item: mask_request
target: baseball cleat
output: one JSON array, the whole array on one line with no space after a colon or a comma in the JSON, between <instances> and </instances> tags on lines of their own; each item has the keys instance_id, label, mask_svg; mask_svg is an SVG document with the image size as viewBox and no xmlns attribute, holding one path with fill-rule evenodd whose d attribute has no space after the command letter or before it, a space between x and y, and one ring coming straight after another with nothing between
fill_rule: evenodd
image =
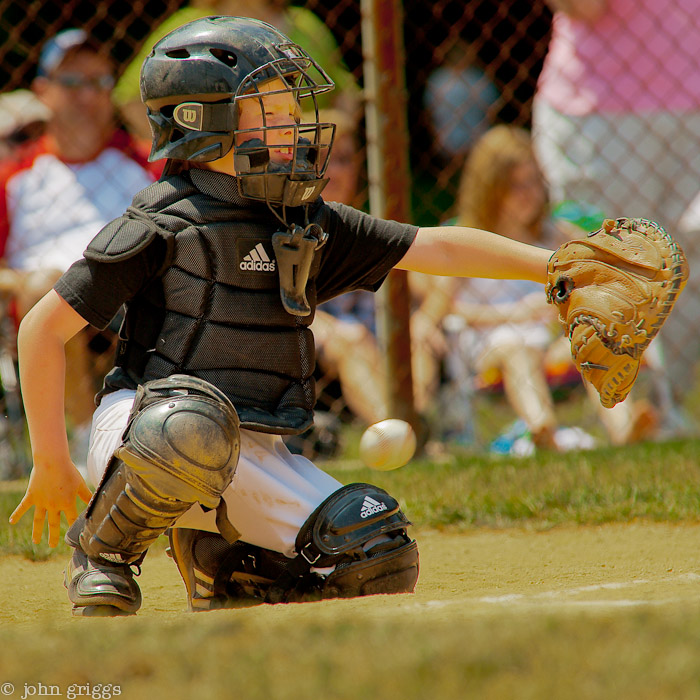
<instances>
[{"instance_id":1,"label":"baseball cleat","mask_svg":"<svg viewBox=\"0 0 700 700\"><path fill-rule=\"evenodd\" d=\"M184 528L172 528L168 531L170 543L170 553L176 564L186 586L189 612L193 612L235 607L265 600L267 590L282 570L282 562L287 561L283 555L240 541L230 543L217 533Z\"/></svg>"},{"instance_id":2,"label":"baseball cleat","mask_svg":"<svg viewBox=\"0 0 700 700\"><path fill-rule=\"evenodd\" d=\"M179 528L171 528L168 533L170 543L169 554L175 562L186 586L188 601L188 610L192 612L208 610L221 606L221 602L215 593L213 571L209 572L205 566L198 562L195 553L195 547L198 541L205 534L198 530Z\"/></svg>"},{"instance_id":3,"label":"baseball cleat","mask_svg":"<svg viewBox=\"0 0 700 700\"><path fill-rule=\"evenodd\" d=\"M73 604L73 614L77 616L115 616L135 614L140 607L142 600L141 593L131 568L127 565L119 565L96 561L87 557L80 549L75 549L72 557L65 571L64 584L68 591L69 598Z\"/></svg>"}]
</instances>

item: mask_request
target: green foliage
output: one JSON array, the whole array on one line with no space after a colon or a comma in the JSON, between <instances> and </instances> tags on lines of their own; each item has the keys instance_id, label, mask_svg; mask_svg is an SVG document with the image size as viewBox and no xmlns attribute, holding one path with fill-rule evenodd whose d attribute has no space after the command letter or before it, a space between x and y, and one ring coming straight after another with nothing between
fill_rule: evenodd
<instances>
[{"instance_id":1,"label":"green foliage","mask_svg":"<svg viewBox=\"0 0 700 700\"><path fill-rule=\"evenodd\" d=\"M369 482L384 488L397 498L415 525L424 528L468 528L526 526L541 529L563 524L597 524L642 518L667 522L697 521L700 517L700 441L689 440L558 454L542 453L523 459L462 453L436 461L421 458L394 472L377 472L363 467L349 448L350 459L320 465L343 483ZM0 484L0 553L21 554L32 560L41 560L56 554L63 556L68 550L62 542L55 551L45 545L46 533L40 546L31 542L31 510L14 528L7 523L9 516L21 499L27 483L17 481Z\"/></svg>"},{"instance_id":2,"label":"green foliage","mask_svg":"<svg viewBox=\"0 0 700 700\"><path fill-rule=\"evenodd\" d=\"M134 618L68 620L39 600L20 596L10 600L6 620L14 620L15 606L26 605L33 622L0 624L0 678L14 684L17 697L24 693L24 684L56 684L65 691L71 684L118 685L123 698L229 697L234 687L236 698L288 700L322 697L344 700L369 697L409 700L480 698L556 698L560 700L700 698L700 597L637 599L639 606L629 606L607 594L608 606L558 607L554 604L485 607L457 569L464 562L455 553L455 560L443 561L450 569L432 574L435 582L445 576L445 590L434 587L430 596L380 596L354 601L328 601L307 606L258 606L193 615L172 614L160 603ZM439 461L422 459L393 472L377 472L362 468L355 455L325 466L341 482L370 481L397 496L417 528L455 531L515 526L542 529L562 524L618 522L636 519L677 522L699 521L700 441L687 441L557 455L544 453L520 460L457 453ZM13 529L6 522L24 492L25 482L0 483L0 553L21 553L33 560L52 555L45 545L31 545L31 512ZM47 576L48 600L61 586L57 562L23 565L22 576ZM495 585L506 570L484 569L489 590L509 592L511 584ZM430 547L421 549L424 586L430 586ZM170 584L164 576L151 590L154 594ZM67 547L62 542L56 552L63 557Z\"/></svg>"},{"instance_id":3,"label":"green foliage","mask_svg":"<svg viewBox=\"0 0 700 700\"><path fill-rule=\"evenodd\" d=\"M609 448L564 454L542 453L523 459L507 457L461 454L439 463L420 458L401 469L391 472L378 472L363 468L356 460L340 465L326 464L327 471L343 482L364 481L381 486L397 497L414 523L422 527L503 527L523 525L541 528L567 523L596 524L642 518L660 521L696 521L700 515L700 440L659 443L651 443L623 448Z\"/></svg>"},{"instance_id":4,"label":"green foliage","mask_svg":"<svg viewBox=\"0 0 700 700\"><path fill-rule=\"evenodd\" d=\"M8 521L10 515L18 505L25 491L27 481L13 481L9 482L0 482L0 554L20 554L33 561L42 561L59 552L63 555L68 551L68 547L62 541L55 550L51 550L46 543L47 529L45 525L44 538L40 544L36 545L32 542L32 522L33 510L26 514L17 525L11 526Z\"/></svg>"},{"instance_id":5,"label":"green foliage","mask_svg":"<svg viewBox=\"0 0 700 700\"><path fill-rule=\"evenodd\" d=\"M32 543L32 519L34 510L30 509L17 524L12 527L7 520L20 502L26 490L27 480L12 481L0 482L0 555L13 554L21 555L32 561L43 561L53 557L59 557L63 559L70 555L71 549L62 540L67 528L66 516L62 516L61 529L61 536L57 547L53 550L47 545L48 527L45 522L42 540L39 544ZM156 541L152 547L154 551L163 551L168 544L165 536ZM79 512L86 505L78 499L77 504Z\"/></svg>"},{"instance_id":6,"label":"green foliage","mask_svg":"<svg viewBox=\"0 0 700 700\"><path fill-rule=\"evenodd\" d=\"M79 624L40 628L0 630L0 673L5 683L13 682L19 698L26 683L35 688L39 681L66 689L78 683L108 691L118 685L121 697L133 699L240 698L247 700L299 700L310 697L343 700L376 697L392 700L515 699L598 700L611 697L618 700L697 699L700 695L700 610L696 607L633 612L618 615L587 613L494 616L451 607L449 619L435 610L413 608L407 603L402 614L386 615L387 601L378 601L369 609L333 607L331 615L318 608L302 620L285 609L250 609L203 614L167 623L161 619L81 620Z\"/></svg>"}]
</instances>

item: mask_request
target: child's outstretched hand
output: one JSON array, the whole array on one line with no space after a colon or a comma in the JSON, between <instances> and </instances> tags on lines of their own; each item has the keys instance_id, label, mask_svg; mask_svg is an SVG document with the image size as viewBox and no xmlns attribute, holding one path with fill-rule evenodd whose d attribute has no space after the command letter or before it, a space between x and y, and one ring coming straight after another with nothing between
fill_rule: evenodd
<instances>
[{"instance_id":1,"label":"child's outstretched hand","mask_svg":"<svg viewBox=\"0 0 700 700\"><path fill-rule=\"evenodd\" d=\"M9 518L10 524L16 524L33 505L35 509L33 518L32 541L36 544L40 543L44 526L44 520L48 519L49 534L48 543L51 548L57 547L59 541L61 512L65 513L69 525L77 519L76 496L87 504L91 498L92 494L80 473L72 462L46 464L40 465L35 462L24 497Z\"/></svg>"}]
</instances>

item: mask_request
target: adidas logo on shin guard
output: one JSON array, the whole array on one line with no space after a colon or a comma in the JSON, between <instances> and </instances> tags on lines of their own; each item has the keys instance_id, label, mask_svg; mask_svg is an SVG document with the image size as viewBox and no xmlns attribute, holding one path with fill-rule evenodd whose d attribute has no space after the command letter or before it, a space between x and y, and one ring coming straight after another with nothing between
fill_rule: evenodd
<instances>
[{"instance_id":1,"label":"adidas logo on shin guard","mask_svg":"<svg viewBox=\"0 0 700 700\"><path fill-rule=\"evenodd\" d=\"M244 256L239 265L240 269L244 271L276 272L276 261L271 259L265 250L261 241Z\"/></svg>"},{"instance_id":2,"label":"adidas logo on shin guard","mask_svg":"<svg viewBox=\"0 0 700 700\"><path fill-rule=\"evenodd\" d=\"M386 504L377 501L369 496L365 496L360 513L360 517L364 519L374 514L387 510Z\"/></svg>"}]
</instances>

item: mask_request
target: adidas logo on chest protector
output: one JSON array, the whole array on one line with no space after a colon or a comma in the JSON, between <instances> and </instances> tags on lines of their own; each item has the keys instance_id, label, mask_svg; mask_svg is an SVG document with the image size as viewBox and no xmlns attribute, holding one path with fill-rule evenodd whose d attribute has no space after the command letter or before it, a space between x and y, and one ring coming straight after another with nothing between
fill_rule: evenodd
<instances>
[{"instance_id":1,"label":"adidas logo on chest protector","mask_svg":"<svg viewBox=\"0 0 700 700\"><path fill-rule=\"evenodd\" d=\"M365 496L360 513L360 517L364 519L379 512L388 510L386 504L378 501L369 496Z\"/></svg>"},{"instance_id":2,"label":"adidas logo on chest protector","mask_svg":"<svg viewBox=\"0 0 700 700\"><path fill-rule=\"evenodd\" d=\"M253 272L276 272L276 262L267 252L264 247L262 242L258 242L241 260L239 266L242 271Z\"/></svg>"}]
</instances>

